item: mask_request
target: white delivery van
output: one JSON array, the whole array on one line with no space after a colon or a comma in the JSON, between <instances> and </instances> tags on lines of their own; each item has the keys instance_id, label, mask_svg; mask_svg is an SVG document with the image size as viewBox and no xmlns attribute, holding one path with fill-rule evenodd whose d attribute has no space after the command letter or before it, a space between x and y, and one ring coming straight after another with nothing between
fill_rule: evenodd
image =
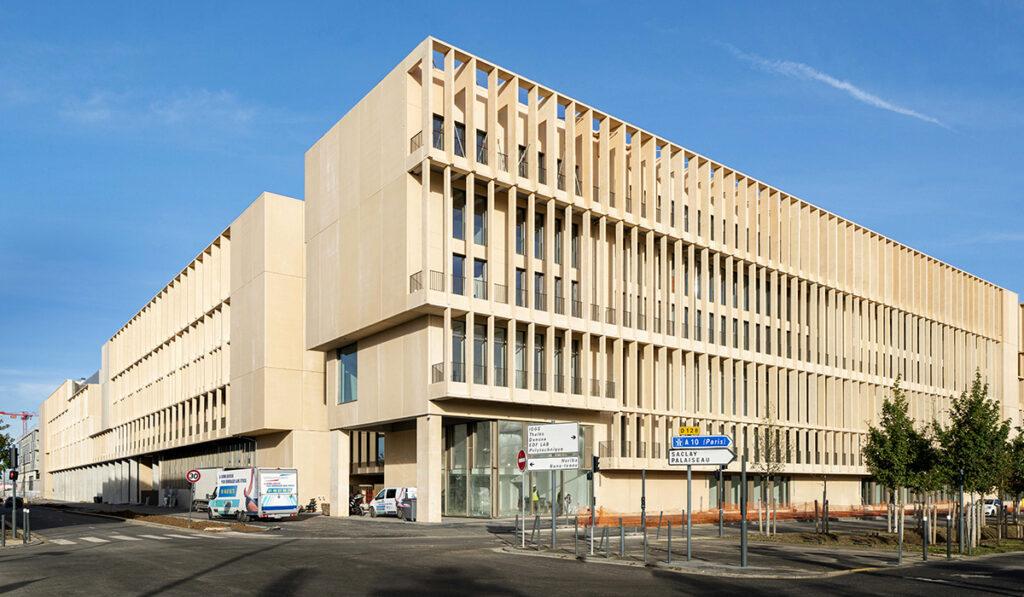
<instances>
[{"instance_id":1,"label":"white delivery van","mask_svg":"<svg viewBox=\"0 0 1024 597\"><path fill-rule=\"evenodd\" d=\"M200 472L200 480L192 485L192 508L197 511L202 511L208 508L208 504L217 486L219 475L225 469L218 467L214 468L201 468L197 470Z\"/></svg>"},{"instance_id":2,"label":"white delivery van","mask_svg":"<svg viewBox=\"0 0 1024 597\"><path fill-rule=\"evenodd\" d=\"M269 518L276 519L298 515L299 506L296 469L272 468L254 468L225 469L218 476L218 481L213 498L209 500L208 518L221 517L234 517L241 521Z\"/></svg>"},{"instance_id":3,"label":"white delivery van","mask_svg":"<svg viewBox=\"0 0 1024 597\"><path fill-rule=\"evenodd\" d=\"M391 487L380 490L369 504L371 517L382 516L399 516L399 506L407 500L416 498L416 487Z\"/></svg>"}]
</instances>

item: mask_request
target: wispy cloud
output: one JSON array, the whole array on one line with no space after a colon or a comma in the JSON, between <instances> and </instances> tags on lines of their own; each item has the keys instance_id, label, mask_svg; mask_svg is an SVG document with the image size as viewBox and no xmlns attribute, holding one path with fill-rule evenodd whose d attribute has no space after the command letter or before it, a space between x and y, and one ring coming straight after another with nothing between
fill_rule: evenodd
<instances>
[{"instance_id":1,"label":"wispy cloud","mask_svg":"<svg viewBox=\"0 0 1024 597\"><path fill-rule=\"evenodd\" d=\"M187 89L168 95L155 96L134 92L95 91L84 97L73 97L66 100L59 114L67 120L82 125L100 125L124 128L135 128L157 126L217 126L243 129L261 114L262 109L253 104L247 104L227 90Z\"/></svg>"},{"instance_id":2,"label":"wispy cloud","mask_svg":"<svg viewBox=\"0 0 1024 597\"><path fill-rule=\"evenodd\" d=\"M732 45L724 44L727 49L736 57L747 62L764 71L797 79L819 82L846 93L858 101L873 107L916 119L948 129L951 128L937 118L897 104L865 90L851 82L837 78L804 63L785 60L774 60L740 50Z\"/></svg>"}]
</instances>

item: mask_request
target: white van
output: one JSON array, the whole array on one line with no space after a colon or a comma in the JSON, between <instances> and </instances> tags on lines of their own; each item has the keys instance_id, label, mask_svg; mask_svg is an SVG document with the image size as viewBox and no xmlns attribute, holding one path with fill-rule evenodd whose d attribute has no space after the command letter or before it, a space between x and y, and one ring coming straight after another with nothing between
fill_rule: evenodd
<instances>
[{"instance_id":1,"label":"white van","mask_svg":"<svg viewBox=\"0 0 1024 597\"><path fill-rule=\"evenodd\" d=\"M297 516L298 508L297 469L269 468L241 468L237 469L226 469L219 474L217 486L208 506L208 515L211 519L217 517L234 517L243 522L252 519L276 519Z\"/></svg>"},{"instance_id":2,"label":"white van","mask_svg":"<svg viewBox=\"0 0 1024 597\"><path fill-rule=\"evenodd\" d=\"M416 498L416 487L391 487L381 489L371 501L370 505L370 517L383 516L400 516L402 511L401 507L407 500Z\"/></svg>"}]
</instances>

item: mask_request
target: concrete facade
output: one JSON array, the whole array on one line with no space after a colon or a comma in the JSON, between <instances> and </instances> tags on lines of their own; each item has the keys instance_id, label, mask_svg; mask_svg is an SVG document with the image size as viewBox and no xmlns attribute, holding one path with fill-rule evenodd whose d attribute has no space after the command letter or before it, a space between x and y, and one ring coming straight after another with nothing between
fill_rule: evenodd
<instances>
[{"instance_id":1,"label":"concrete facade","mask_svg":"<svg viewBox=\"0 0 1024 597\"><path fill-rule=\"evenodd\" d=\"M189 468L207 466L279 466L300 468L300 500L327 496L330 482L324 463L330 450L323 390L323 353L305 350L304 328L305 261L303 235L303 202L265 192L102 346L101 370L90 380L64 382L41 406L45 494L47 498L125 503L156 502L170 495L181 501L189 499L184 474Z\"/></svg>"},{"instance_id":2,"label":"concrete facade","mask_svg":"<svg viewBox=\"0 0 1024 597\"><path fill-rule=\"evenodd\" d=\"M1016 294L932 258L686 148L436 39L427 38L306 153L306 347L326 352L327 426L340 437L361 429L388 433L385 485L417 484L420 519L434 521L469 502L492 500L490 510L478 503L477 516L504 513L501 492L512 492L511 505L527 497L502 463L516 443L494 433L509 422L580 421L586 428L585 452L602 458L595 493L599 510L635 513L639 508L640 470L648 470L648 507L675 510L684 504L680 471L666 465L668 439L682 423L733 436L757 473L760 439L769 428L784 448L779 500L795 504L819 498L825 475L833 505L870 502L861 445L896 377L901 378L917 421L944 420L949 404L979 370L1014 425L1021 423L1020 305ZM710 505L719 490L712 476L700 471L694 501ZM332 479L350 473L343 450L334 450ZM726 470L725 498L736 496L738 461ZM564 496L552 485L547 500Z\"/></svg>"}]
</instances>

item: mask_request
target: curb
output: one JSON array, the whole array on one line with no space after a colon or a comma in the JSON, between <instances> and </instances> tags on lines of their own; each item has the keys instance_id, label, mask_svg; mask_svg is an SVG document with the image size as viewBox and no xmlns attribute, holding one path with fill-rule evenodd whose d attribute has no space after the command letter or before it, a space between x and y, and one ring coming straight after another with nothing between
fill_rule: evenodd
<instances>
[{"instance_id":1,"label":"curb","mask_svg":"<svg viewBox=\"0 0 1024 597\"><path fill-rule=\"evenodd\" d=\"M205 529L184 527L156 522L128 518L86 510L81 510L73 508L51 508L49 509L67 511L76 514L120 521L128 523L154 527L179 529L185 531L197 531L201 533L224 532L237 532L229 527L223 527L219 528L215 531L208 531ZM242 534L251 535L260 535L276 528L266 528L259 532L247 532ZM36 507L46 508L45 504Z\"/></svg>"}]
</instances>

